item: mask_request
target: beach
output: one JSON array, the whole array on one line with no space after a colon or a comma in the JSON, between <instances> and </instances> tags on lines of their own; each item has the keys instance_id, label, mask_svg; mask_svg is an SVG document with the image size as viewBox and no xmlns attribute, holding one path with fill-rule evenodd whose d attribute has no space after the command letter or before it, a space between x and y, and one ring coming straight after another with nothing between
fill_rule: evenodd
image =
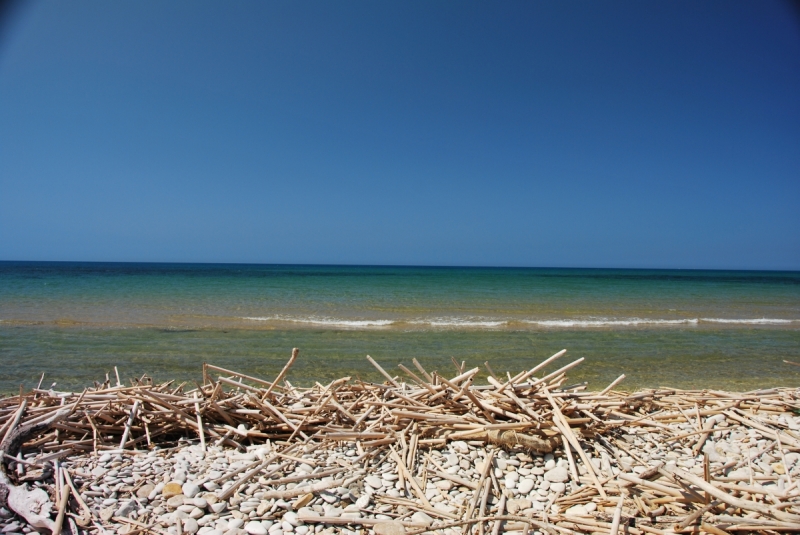
<instances>
[{"instance_id":1,"label":"beach","mask_svg":"<svg viewBox=\"0 0 800 535\"><path fill-rule=\"evenodd\" d=\"M366 360L385 380L372 383L346 377L303 389L288 380L301 356L296 348L275 379L269 380L210 365L202 366L202 380L193 384L155 383L146 375L123 382L117 373L78 393L39 388L0 400L0 420L5 458L0 486L9 498L0 512L3 533L79 533L241 535L332 533L362 534L445 533L613 533L787 533L800 530L800 421L797 388L779 388L740 393L711 390L652 389L629 393L618 389L622 376L598 392L573 384L568 375L583 363L562 350L527 370L499 375L486 363L489 381L476 381L479 370L454 361L449 370L428 369L415 360L395 375L370 356Z\"/></svg>"}]
</instances>

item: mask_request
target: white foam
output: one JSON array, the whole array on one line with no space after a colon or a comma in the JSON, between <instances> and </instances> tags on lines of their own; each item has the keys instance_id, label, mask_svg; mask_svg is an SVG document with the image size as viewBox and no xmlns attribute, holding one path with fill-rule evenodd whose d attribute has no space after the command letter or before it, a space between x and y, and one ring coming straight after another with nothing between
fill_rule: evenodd
<instances>
[{"instance_id":1,"label":"white foam","mask_svg":"<svg viewBox=\"0 0 800 535\"><path fill-rule=\"evenodd\" d=\"M396 323L392 320L349 320L333 318L320 318L316 317L300 318L277 316L269 317L243 317L242 319L254 321L265 321L288 322L309 324L331 326L358 327L384 327Z\"/></svg>"},{"instance_id":2,"label":"white foam","mask_svg":"<svg viewBox=\"0 0 800 535\"><path fill-rule=\"evenodd\" d=\"M711 323L734 324L768 325L769 324L789 324L798 320L768 318L748 319L738 319L716 318L701 318L701 321Z\"/></svg>"},{"instance_id":3,"label":"white foam","mask_svg":"<svg viewBox=\"0 0 800 535\"><path fill-rule=\"evenodd\" d=\"M523 323L533 324L545 327L597 327L620 326L655 325L677 325L684 324L693 325L698 323L698 319L678 319L674 320L660 319L630 318L624 318L622 319L603 319L581 320L574 319L552 320L523 320Z\"/></svg>"},{"instance_id":4,"label":"white foam","mask_svg":"<svg viewBox=\"0 0 800 535\"><path fill-rule=\"evenodd\" d=\"M477 319L455 318L434 318L430 319L412 320L408 323L416 324L427 325L434 327L477 327L494 328L506 325L508 322L504 320L489 320Z\"/></svg>"},{"instance_id":5,"label":"white foam","mask_svg":"<svg viewBox=\"0 0 800 535\"><path fill-rule=\"evenodd\" d=\"M603 318L528 320L469 317L444 317L420 318L406 321L383 319L348 319L313 316L303 317L276 315L261 317L243 317L243 320L267 322L286 322L302 324L335 327L364 328L378 328L406 324L432 328L453 328L494 329L512 326L519 323L546 328L591 328L653 326L695 326L701 323L756 325L783 325L800 322L800 320L765 318L694 318L668 319L632 317L628 318Z\"/></svg>"}]
</instances>

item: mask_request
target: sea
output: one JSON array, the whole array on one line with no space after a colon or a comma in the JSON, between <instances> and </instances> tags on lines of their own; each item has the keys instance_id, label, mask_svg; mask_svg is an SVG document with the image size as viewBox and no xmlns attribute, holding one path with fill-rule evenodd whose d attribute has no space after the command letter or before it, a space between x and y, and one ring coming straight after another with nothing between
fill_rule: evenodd
<instances>
[{"instance_id":1,"label":"sea","mask_svg":"<svg viewBox=\"0 0 800 535\"><path fill-rule=\"evenodd\" d=\"M0 262L0 394L38 387L70 391L120 376L122 383L146 375L156 381L200 382L203 362L268 379L276 376L296 346L301 355L287 376L292 385L305 386L345 376L367 380L383 380L366 358L369 354L390 374L405 377L398 363L413 368L413 358L428 370L454 376L458 366L480 367L483 378L489 365L496 375L517 374L565 348L568 352L544 371L548 372L581 358L585 359L568 373L568 384L588 383L589 389L602 389L623 373L626 377L617 388L628 390L656 387L746 390L800 386L800 368L783 361L800 362L800 272L667 270L286 265L25 262Z\"/></svg>"}]
</instances>

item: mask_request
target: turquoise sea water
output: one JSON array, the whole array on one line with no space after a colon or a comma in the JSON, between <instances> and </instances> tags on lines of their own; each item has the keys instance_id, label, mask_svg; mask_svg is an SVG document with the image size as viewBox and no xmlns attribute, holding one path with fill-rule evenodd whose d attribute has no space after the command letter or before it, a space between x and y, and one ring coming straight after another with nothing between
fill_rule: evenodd
<instances>
[{"instance_id":1,"label":"turquoise sea water","mask_svg":"<svg viewBox=\"0 0 800 535\"><path fill-rule=\"evenodd\" d=\"M623 387L662 386L744 389L800 384L800 368L783 364L783 359L800 361L800 272L378 267L0 262L0 393L35 386L44 371L44 386L79 387L101 379L117 365L123 378L146 373L158 379L199 379L202 361L267 377L276 374L294 347L301 348L301 358L289 377L299 385L349 374L377 380L378 376L364 358L369 353L388 369L416 358L431 369L452 372L451 356L474 367L488 360L496 373L517 372L567 347L565 359L583 357L587 360L570 374L570 379L599 389L622 373L628 375Z\"/></svg>"}]
</instances>

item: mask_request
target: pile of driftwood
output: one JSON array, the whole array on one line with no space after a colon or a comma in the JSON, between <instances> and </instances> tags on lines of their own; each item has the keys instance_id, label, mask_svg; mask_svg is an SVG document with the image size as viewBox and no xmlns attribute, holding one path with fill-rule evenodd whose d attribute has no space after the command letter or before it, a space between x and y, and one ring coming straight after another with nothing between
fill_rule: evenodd
<instances>
[{"instance_id":1,"label":"pile of driftwood","mask_svg":"<svg viewBox=\"0 0 800 535\"><path fill-rule=\"evenodd\" d=\"M781 531L800 530L800 490L786 458L800 452L800 433L776 415L799 412L798 390L780 389L739 394L725 392L658 389L629 394L615 390L623 375L600 392L586 391L586 384L567 384L567 371L583 362L581 358L544 374L566 350L514 376L498 377L487 362L484 371L453 361L454 371L447 373L427 369L415 359L393 376L370 357L366 358L386 380L381 384L345 377L322 386L296 387L285 378L298 356L297 349L275 379L268 381L211 365L203 365L203 384L155 383L145 375L124 386L118 377L78 393L39 389L0 399L0 448L3 458L0 480L0 505L7 505L34 527L60 532L68 512L78 517L94 514L68 496L80 494L66 470L58 471L58 459L95 452L163 447L188 436L204 449L210 444L242 450L267 440L287 449L297 445L352 443L361 455L384 454L397 462L400 480L412 499L429 505L419 474L425 449L445 449L450 442L489 443L506 450L536 455L555 453L566 459L570 486L547 503L547 511L513 515L503 506L512 496L494 474L491 453L476 484L437 467L431 473L474 490L474 499L461 518L425 529L465 528L492 522L518 523L522 528L561 533L627 533ZM736 462L707 446L739 431L761 440L760 451L745 451ZM38 477L52 484L49 497L40 487L30 490L16 468L39 469ZM704 460L693 469L675 463L664 453L679 447ZM765 454L780 462L768 475L752 466ZM224 500L256 473L244 472L234 485L218 491ZM501 500L493 516L484 515L487 499ZM47 514L51 504L57 515L55 522ZM479 375L489 384L476 385Z\"/></svg>"}]
</instances>

